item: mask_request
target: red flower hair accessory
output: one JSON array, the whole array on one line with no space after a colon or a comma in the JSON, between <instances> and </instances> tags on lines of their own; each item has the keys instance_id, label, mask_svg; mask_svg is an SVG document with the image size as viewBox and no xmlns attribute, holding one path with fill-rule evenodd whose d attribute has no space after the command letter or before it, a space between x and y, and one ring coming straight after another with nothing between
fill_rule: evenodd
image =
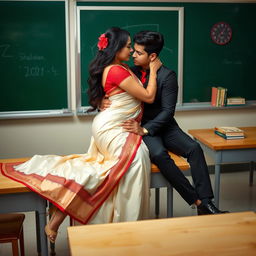
<instances>
[{"instance_id":1,"label":"red flower hair accessory","mask_svg":"<svg viewBox=\"0 0 256 256\"><path fill-rule=\"evenodd\" d=\"M99 50L101 50L105 49L108 45L108 39L105 34L102 34L99 38L98 44L97 45Z\"/></svg>"}]
</instances>

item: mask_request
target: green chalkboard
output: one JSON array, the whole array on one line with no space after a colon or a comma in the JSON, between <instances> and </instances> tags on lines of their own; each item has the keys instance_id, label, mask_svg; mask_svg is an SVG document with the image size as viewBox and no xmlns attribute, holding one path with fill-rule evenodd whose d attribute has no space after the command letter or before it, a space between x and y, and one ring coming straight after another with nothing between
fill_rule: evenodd
<instances>
[{"instance_id":1,"label":"green chalkboard","mask_svg":"<svg viewBox=\"0 0 256 256\"><path fill-rule=\"evenodd\" d=\"M143 30L149 30L158 31L165 34L165 46L161 54L162 60L176 71L178 68L178 22L179 14L177 10L167 10L165 11L155 10L92 10L80 9L80 50L81 72L81 106L88 106L88 100L86 92L88 87L87 81L88 77L88 65L95 55L97 48L97 41L100 34L105 32L109 28L113 26L117 26L129 31L132 37L137 32ZM132 65L132 60L127 64Z\"/></svg>"},{"instance_id":2,"label":"green chalkboard","mask_svg":"<svg viewBox=\"0 0 256 256\"><path fill-rule=\"evenodd\" d=\"M65 5L65 1L0 1L0 68L1 72L0 81L1 93L0 108L0 112L17 111L49 110L54 109L64 109L68 107L67 82L67 69Z\"/></svg>"},{"instance_id":3,"label":"green chalkboard","mask_svg":"<svg viewBox=\"0 0 256 256\"><path fill-rule=\"evenodd\" d=\"M106 3L87 3L78 1L78 6L118 6L125 7L130 6L161 7L184 7L184 39L183 62L183 83L178 85L181 87L182 95L180 95L181 103L205 102L209 102L211 98L211 86L220 86L228 88L228 96L241 96L246 98L246 100L256 100L256 78L255 73L256 47L256 18L255 20L256 7L256 3L184 3L180 2L174 3L146 2ZM89 61L94 54L97 36L107 28L113 25L127 28L132 34L136 31L143 29L148 29L157 30L163 33L166 39L166 45L171 51L164 51L161 56L165 65L178 72L177 62L179 45L178 41L177 32L178 23L177 18L177 12L167 13L156 11L148 12L144 11L136 13L133 11L90 11L82 10L80 19L81 27L81 102L83 106L87 106L86 90L87 86L86 84L88 65ZM233 32L231 42L223 46L214 44L210 37L210 31L213 25L221 21L229 23Z\"/></svg>"},{"instance_id":4,"label":"green chalkboard","mask_svg":"<svg viewBox=\"0 0 256 256\"><path fill-rule=\"evenodd\" d=\"M256 4L188 4L185 9L184 72L183 97L183 102L209 102L211 97L211 86L220 86L228 88L228 97L241 96L246 98L246 100L256 100L256 78L255 74L256 46ZM232 29L232 39L227 45L218 45L212 42L210 35L210 31L213 25L221 21L229 23Z\"/></svg>"}]
</instances>

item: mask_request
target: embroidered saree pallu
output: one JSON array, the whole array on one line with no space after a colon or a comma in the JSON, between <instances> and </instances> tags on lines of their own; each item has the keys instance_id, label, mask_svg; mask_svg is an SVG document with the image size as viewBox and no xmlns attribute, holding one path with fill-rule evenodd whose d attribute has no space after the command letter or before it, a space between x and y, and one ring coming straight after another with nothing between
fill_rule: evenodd
<instances>
[{"instance_id":1,"label":"embroidered saree pallu","mask_svg":"<svg viewBox=\"0 0 256 256\"><path fill-rule=\"evenodd\" d=\"M94 119L92 126L92 134L91 143L87 154L75 154L66 156L48 155L36 155L26 162L21 164L17 163L7 163L1 165L1 170L4 175L27 186L33 191L50 201L60 209L81 223L104 223L124 221L132 221L147 218L149 203L149 188L150 162L147 149L140 136L123 131L121 124L124 120L133 119L141 120L141 103L124 91L110 97L112 104L108 109L98 114Z\"/></svg>"}]
</instances>

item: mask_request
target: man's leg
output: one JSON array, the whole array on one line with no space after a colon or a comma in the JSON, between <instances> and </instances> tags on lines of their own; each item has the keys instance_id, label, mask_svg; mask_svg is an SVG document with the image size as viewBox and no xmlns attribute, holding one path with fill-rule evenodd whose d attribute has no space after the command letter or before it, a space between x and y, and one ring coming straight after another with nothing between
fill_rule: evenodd
<instances>
[{"instance_id":1,"label":"man's leg","mask_svg":"<svg viewBox=\"0 0 256 256\"><path fill-rule=\"evenodd\" d=\"M163 144L162 138L158 136L144 136L143 139L149 150L150 156L152 162L157 165L163 175L178 192L190 206L192 204L198 199L199 199L197 194L194 188L193 188L188 180L175 164L173 160L170 157L167 150Z\"/></svg>"},{"instance_id":2,"label":"man's leg","mask_svg":"<svg viewBox=\"0 0 256 256\"><path fill-rule=\"evenodd\" d=\"M177 126L170 129L166 130L163 135L164 145L167 149L173 152L186 158L190 165L191 173L197 194L200 200L207 200L213 198L213 193L210 179L208 169L203 152L199 144L195 141L189 136L185 133Z\"/></svg>"}]
</instances>

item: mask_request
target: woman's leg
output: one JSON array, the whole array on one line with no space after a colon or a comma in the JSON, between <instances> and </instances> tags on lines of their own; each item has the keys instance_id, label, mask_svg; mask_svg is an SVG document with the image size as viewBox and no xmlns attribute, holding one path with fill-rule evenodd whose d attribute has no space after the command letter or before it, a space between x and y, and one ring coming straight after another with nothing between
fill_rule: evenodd
<instances>
[{"instance_id":1,"label":"woman's leg","mask_svg":"<svg viewBox=\"0 0 256 256\"><path fill-rule=\"evenodd\" d=\"M50 242L54 243L56 239L58 230L60 225L64 220L67 215L68 214L64 213L57 208L54 207L54 209L52 215L48 224L46 225L45 230L46 234L48 237L50 241Z\"/></svg>"},{"instance_id":2,"label":"woman's leg","mask_svg":"<svg viewBox=\"0 0 256 256\"><path fill-rule=\"evenodd\" d=\"M67 215L68 214L64 213L57 208L54 215L52 215L51 219L50 217L49 225L52 230L56 232L57 232L60 225L64 220Z\"/></svg>"}]
</instances>

